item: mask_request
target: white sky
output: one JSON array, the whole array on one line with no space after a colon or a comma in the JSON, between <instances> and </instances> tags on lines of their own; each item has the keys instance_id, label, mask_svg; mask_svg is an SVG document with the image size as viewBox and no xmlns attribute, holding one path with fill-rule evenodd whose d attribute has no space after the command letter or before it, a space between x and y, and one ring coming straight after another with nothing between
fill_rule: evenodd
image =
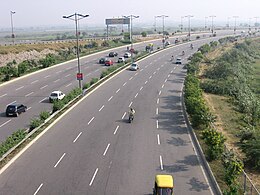
<instances>
[{"instance_id":1,"label":"white sky","mask_svg":"<svg viewBox=\"0 0 260 195\"><path fill-rule=\"evenodd\" d=\"M36 0L0 0L3 3L0 3L0 28L10 28L10 11L14 11L16 12L13 16L14 27L44 26L49 25L57 26L66 25L74 25L73 22L62 18L63 15L70 15L74 13L88 14L91 16L80 21L81 25L90 24L104 25L105 18L119 17L123 15L128 15L132 14L141 16L134 22L141 23L153 23L154 19L154 16L163 14L170 16L166 20L170 23L179 23L181 16L190 15L195 16L191 19L204 21L206 16L215 15L214 21L227 21L227 17L240 16L237 20L238 22L242 21L247 22L251 18L252 26L255 21L255 16L260 17L260 4L260 0L179 0L100 0ZM233 17L230 22L234 21ZM258 20L260 23L260 18Z\"/></svg>"}]
</instances>

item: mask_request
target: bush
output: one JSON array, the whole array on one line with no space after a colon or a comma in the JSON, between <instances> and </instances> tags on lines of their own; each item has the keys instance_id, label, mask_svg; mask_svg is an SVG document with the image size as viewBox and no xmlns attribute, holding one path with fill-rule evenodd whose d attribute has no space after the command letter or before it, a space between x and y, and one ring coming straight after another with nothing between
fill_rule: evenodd
<instances>
[{"instance_id":1,"label":"bush","mask_svg":"<svg viewBox=\"0 0 260 195\"><path fill-rule=\"evenodd\" d=\"M90 82L90 86L96 83L99 79L97 78L92 78Z\"/></svg>"},{"instance_id":2,"label":"bush","mask_svg":"<svg viewBox=\"0 0 260 195\"><path fill-rule=\"evenodd\" d=\"M43 121L45 121L48 117L49 119L50 113L46 111L45 111L44 111L40 113L40 120Z\"/></svg>"},{"instance_id":3,"label":"bush","mask_svg":"<svg viewBox=\"0 0 260 195\"><path fill-rule=\"evenodd\" d=\"M64 103L62 100L60 101L54 101L53 106L53 110L52 108L53 112L55 112L63 108L65 104Z\"/></svg>"},{"instance_id":4,"label":"bush","mask_svg":"<svg viewBox=\"0 0 260 195\"><path fill-rule=\"evenodd\" d=\"M40 126L42 122L40 119L36 118L35 118L31 120L30 125L30 130L32 130Z\"/></svg>"},{"instance_id":5,"label":"bush","mask_svg":"<svg viewBox=\"0 0 260 195\"><path fill-rule=\"evenodd\" d=\"M147 37L147 32L143 32L141 33L142 37Z\"/></svg>"},{"instance_id":6,"label":"bush","mask_svg":"<svg viewBox=\"0 0 260 195\"><path fill-rule=\"evenodd\" d=\"M226 140L222 134L223 133L218 132L214 129L208 129L203 131L202 132L202 138L205 142L207 145L207 156L209 161L215 160L220 158L221 157L223 152L224 152L224 144L225 140Z\"/></svg>"},{"instance_id":7,"label":"bush","mask_svg":"<svg viewBox=\"0 0 260 195\"><path fill-rule=\"evenodd\" d=\"M27 134L24 129L20 129L16 131L17 132L12 133L12 135L8 137L5 141L1 143L0 148L0 155L1 157L9 150L16 145L25 138Z\"/></svg>"}]
</instances>

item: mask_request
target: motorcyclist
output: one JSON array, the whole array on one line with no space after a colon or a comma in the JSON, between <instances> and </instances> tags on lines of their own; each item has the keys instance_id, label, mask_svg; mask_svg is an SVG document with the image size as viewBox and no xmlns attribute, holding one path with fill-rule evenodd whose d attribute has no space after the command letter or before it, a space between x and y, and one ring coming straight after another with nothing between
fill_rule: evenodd
<instances>
[{"instance_id":1,"label":"motorcyclist","mask_svg":"<svg viewBox=\"0 0 260 195\"><path fill-rule=\"evenodd\" d=\"M191 49L193 49L193 44L190 45Z\"/></svg>"},{"instance_id":2,"label":"motorcyclist","mask_svg":"<svg viewBox=\"0 0 260 195\"><path fill-rule=\"evenodd\" d=\"M135 110L131 107L129 111L129 120L132 116L132 120L134 118Z\"/></svg>"}]
</instances>

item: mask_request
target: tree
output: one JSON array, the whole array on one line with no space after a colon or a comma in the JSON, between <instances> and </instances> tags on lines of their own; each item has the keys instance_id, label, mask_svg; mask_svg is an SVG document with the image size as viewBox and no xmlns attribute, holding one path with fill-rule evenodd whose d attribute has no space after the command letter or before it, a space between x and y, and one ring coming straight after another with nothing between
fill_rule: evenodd
<instances>
[{"instance_id":1,"label":"tree","mask_svg":"<svg viewBox=\"0 0 260 195\"><path fill-rule=\"evenodd\" d=\"M147 37L147 32L144 31L141 33L142 37Z\"/></svg>"}]
</instances>

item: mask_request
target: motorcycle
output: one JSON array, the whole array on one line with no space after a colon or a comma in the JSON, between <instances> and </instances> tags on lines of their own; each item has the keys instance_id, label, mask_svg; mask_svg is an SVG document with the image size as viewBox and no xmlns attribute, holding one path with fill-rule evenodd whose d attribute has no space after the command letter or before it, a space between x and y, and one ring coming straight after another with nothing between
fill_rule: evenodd
<instances>
[{"instance_id":1,"label":"motorcycle","mask_svg":"<svg viewBox=\"0 0 260 195\"><path fill-rule=\"evenodd\" d=\"M130 113L129 117L128 121L129 119L129 123L133 123L132 122L134 118L135 117L131 114Z\"/></svg>"}]
</instances>

